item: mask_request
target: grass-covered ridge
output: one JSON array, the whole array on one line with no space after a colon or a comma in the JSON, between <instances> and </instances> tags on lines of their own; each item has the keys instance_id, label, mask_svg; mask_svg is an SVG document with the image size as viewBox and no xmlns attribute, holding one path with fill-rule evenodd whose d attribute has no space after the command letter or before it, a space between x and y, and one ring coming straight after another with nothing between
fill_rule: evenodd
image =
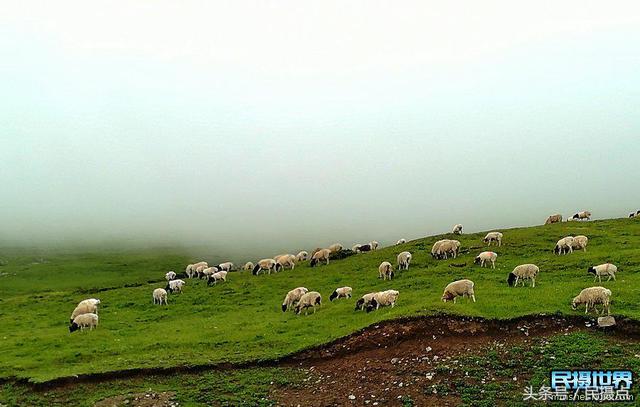
<instances>
[{"instance_id":1,"label":"grass-covered ridge","mask_svg":"<svg viewBox=\"0 0 640 407\"><path fill-rule=\"evenodd\" d=\"M589 222L568 222L545 226L504 230L503 247L491 247L499 254L496 270L474 266L473 257L484 249L478 248L454 260L436 261L430 257L431 244L444 235L415 240L403 245L354 256L312 269L305 264L278 274L254 276L247 272L231 273L226 284L208 288L204 281L188 280L183 294L169 296L169 307L152 306L151 291L164 283L157 283L168 269L182 270L189 258L178 252L162 251L86 253L48 253L32 255L24 251L0 251L0 378L17 377L40 381L76 374L101 372L142 367L162 367L248 361L275 358L338 338L377 321L401 316L442 312L496 318L507 318L540 313L572 313L569 302L581 289L593 285L593 276L586 273L588 266L609 261L619 266L618 282L602 283L613 290L612 313L640 319L640 272L640 222L632 218ZM67 334L68 316L78 301L94 295L102 300L99 330L89 333ZM279 310L287 290L301 285L322 293L325 305L314 315L298 316ZM364 293L389 288L400 290L397 307L367 314L353 311L355 300ZM477 302L441 303L440 297L446 284L461 277L475 280ZM513 267L523 263L535 263L542 269L535 288L507 287L506 276ZM395 263L395 256L405 249L414 254L411 270L399 272L392 282L379 281L377 267L383 259ZM585 234L590 238L587 253L579 252L566 256L553 256L552 249L557 239L569 235ZM329 303L328 298L333 289L344 285L354 287L354 299ZM482 246L483 233L458 236L464 249ZM468 264L463 268L449 267L451 262Z\"/></svg>"}]
</instances>

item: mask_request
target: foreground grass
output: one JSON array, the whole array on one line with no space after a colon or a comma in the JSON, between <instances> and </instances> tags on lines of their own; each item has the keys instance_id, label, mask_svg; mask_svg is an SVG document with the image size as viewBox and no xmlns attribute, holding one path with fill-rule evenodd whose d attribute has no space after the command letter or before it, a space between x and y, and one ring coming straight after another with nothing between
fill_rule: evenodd
<instances>
[{"instance_id":1,"label":"foreground grass","mask_svg":"<svg viewBox=\"0 0 640 407\"><path fill-rule=\"evenodd\" d=\"M612 313L640 319L640 272L640 221L622 219L591 222L571 222L546 226L504 230L504 246L492 249L499 254L496 271L473 265L473 258L481 249L483 233L459 236L464 248L473 248L457 259L437 262L430 257L431 244L443 236L415 240L403 245L354 256L312 269L305 265L274 275L254 276L244 272L230 274L227 283L208 288L203 281L188 280L184 293L170 296L168 307L152 306L151 293L168 269L181 270L189 259L183 254L166 250L131 253L119 251L99 253L37 253L9 250L0 255L0 378L16 377L38 382L71 375L144 367L162 367L248 361L276 358L346 335L378 321L403 316L440 312L496 318L507 318L540 313L572 313L569 302L581 289L593 285L593 277L585 272L590 265L611 262L619 266L618 282L603 283L613 290ZM102 299L99 330L71 335L67 332L68 317L77 302L89 296ZM315 315L301 316L281 312L280 305L287 291L301 285L322 293L325 303ZM353 311L355 299L365 293L389 288L397 289L401 292L397 307L368 314ZM460 277L475 280L477 302L443 303L439 299L445 284ZM537 264L542 271L535 288L508 288L505 281L508 273L515 265L529 262ZM392 282L377 280L377 267L383 259L395 263L397 252L411 250L414 259L410 270L400 272ZM588 252L555 257L551 251L558 238L569 235L585 234L590 238ZM328 297L334 288L345 285L354 287L354 299L329 303ZM450 267L450 263L467 263L463 268Z\"/></svg>"}]
</instances>

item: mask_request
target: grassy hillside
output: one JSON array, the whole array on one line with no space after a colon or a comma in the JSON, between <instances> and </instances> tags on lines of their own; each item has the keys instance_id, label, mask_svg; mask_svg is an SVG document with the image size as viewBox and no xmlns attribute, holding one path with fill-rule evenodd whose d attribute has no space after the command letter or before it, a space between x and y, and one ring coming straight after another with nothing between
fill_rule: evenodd
<instances>
[{"instance_id":1,"label":"grassy hillside","mask_svg":"<svg viewBox=\"0 0 640 407\"><path fill-rule=\"evenodd\" d=\"M463 249L474 248L456 260L434 261L430 255L431 244L444 236L435 236L333 262L313 269L306 264L278 274L254 276L245 272L230 274L226 284L208 288L204 281L188 280L183 294L170 296L168 307L152 306L151 293L168 269L182 270L189 258L171 250L134 252L76 253L33 253L13 250L0 252L0 341L0 378L15 377L44 381L63 376L142 367L161 367L247 361L275 358L337 338L381 320L401 316L441 312L498 318L505 318L538 313L572 313L569 302L581 289L593 285L593 276L586 274L587 267L609 261L619 266L618 282L602 283L613 290L612 313L640 319L640 272L640 221L631 219L570 223L504 230L504 246L492 249L499 254L496 270L473 265L473 257L481 250L483 233L459 236ZM68 317L77 302L90 296L102 299L99 330L88 333L67 333ZM325 303L315 315L297 316L279 310L287 290L301 285L322 293ZM353 311L355 300L364 293L390 288L400 290L398 306L368 314ZM475 280L477 302L441 303L440 298L445 284L462 277ZM540 266L541 272L535 288L509 288L505 282L508 272L516 265L530 262ZM397 252L410 250L414 256L411 270L399 272L392 282L377 279L377 267L383 259L395 263ZM554 256L551 251L557 239L570 234L586 234L590 239L587 251L565 256ZM333 289L344 285L354 287L354 299L329 303L328 298ZM463 268L449 267L453 263L467 263Z\"/></svg>"}]
</instances>

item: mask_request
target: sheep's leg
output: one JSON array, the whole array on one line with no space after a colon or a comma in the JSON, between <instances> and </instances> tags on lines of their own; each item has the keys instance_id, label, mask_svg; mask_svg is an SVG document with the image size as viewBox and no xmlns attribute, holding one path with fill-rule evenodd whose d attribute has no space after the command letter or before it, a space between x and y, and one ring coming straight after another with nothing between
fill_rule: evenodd
<instances>
[{"instance_id":1,"label":"sheep's leg","mask_svg":"<svg viewBox=\"0 0 640 407\"><path fill-rule=\"evenodd\" d=\"M532 281L532 288L535 288L535 278L533 278Z\"/></svg>"},{"instance_id":2,"label":"sheep's leg","mask_svg":"<svg viewBox=\"0 0 640 407\"><path fill-rule=\"evenodd\" d=\"M453 299L454 305L456 302L456 298L458 297L454 297Z\"/></svg>"},{"instance_id":3,"label":"sheep's leg","mask_svg":"<svg viewBox=\"0 0 640 407\"><path fill-rule=\"evenodd\" d=\"M516 278L514 286L517 286L519 278L517 275Z\"/></svg>"},{"instance_id":4,"label":"sheep's leg","mask_svg":"<svg viewBox=\"0 0 640 407\"><path fill-rule=\"evenodd\" d=\"M473 294L471 294L471 297L474 303L476 302L475 295Z\"/></svg>"},{"instance_id":5,"label":"sheep's leg","mask_svg":"<svg viewBox=\"0 0 640 407\"><path fill-rule=\"evenodd\" d=\"M492 261L492 269L495 269L495 261Z\"/></svg>"}]
</instances>

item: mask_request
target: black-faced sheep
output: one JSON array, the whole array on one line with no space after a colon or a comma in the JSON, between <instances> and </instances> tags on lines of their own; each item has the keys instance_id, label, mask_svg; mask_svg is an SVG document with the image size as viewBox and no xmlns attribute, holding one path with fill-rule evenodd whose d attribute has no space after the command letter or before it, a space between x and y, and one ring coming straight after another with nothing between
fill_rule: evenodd
<instances>
[{"instance_id":1,"label":"black-faced sheep","mask_svg":"<svg viewBox=\"0 0 640 407\"><path fill-rule=\"evenodd\" d=\"M463 225L461 224L457 224L453 226L452 232L453 234L460 235L463 233Z\"/></svg>"},{"instance_id":2,"label":"black-faced sheep","mask_svg":"<svg viewBox=\"0 0 640 407\"><path fill-rule=\"evenodd\" d=\"M254 266L253 271L252 270L253 275L257 275L261 271L268 271L268 275L269 273L270 275L272 270L276 272L280 271L280 267L282 267L273 259L262 259Z\"/></svg>"},{"instance_id":3,"label":"black-faced sheep","mask_svg":"<svg viewBox=\"0 0 640 407\"><path fill-rule=\"evenodd\" d=\"M532 284L532 287L535 287L535 281L536 277L539 272L539 267L533 264L524 264L515 267L508 277L507 281L509 286L513 287L517 285L518 281L522 281L522 286L524 286L526 280L531 280Z\"/></svg>"},{"instance_id":4,"label":"black-faced sheep","mask_svg":"<svg viewBox=\"0 0 640 407\"><path fill-rule=\"evenodd\" d=\"M182 286L186 284L185 281L184 281L180 279L176 279L178 280L173 280L168 282L167 286L165 288L166 291L171 293L178 292L182 293Z\"/></svg>"},{"instance_id":5,"label":"black-faced sheep","mask_svg":"<svg viewBox=\"0 0 640 407\"><path fill-rule=\"evenodd\" d=\"M296 259L294 255L290 254L284 254L286 255L281 255L276 258L275 257L276 262L280 265L283 270L287 268L294 269L296 264Z\"/></svg>"},{"instance_id":6,"label":"black-faced sheep","mask_svg":"<svg viewBox=\"0 0 640 407\"><path fill-rule=\"evenodd\" d=\"M167 291L161 288L158 288L153 291L153 303L156 304L161 305L163 304L168 305L167 299L168 297Z\"/></svg>"},{"instance_id":7,"label":"black-faced sheep","mask_svg":"<svg viewBox=\"0 0 640 407\"><path fill-rule=\"evenodd\" d=\"M320 263L318 262L324 261L327 266L329 263L329 258L332 252L328 249L321 249L313 255L311 260L310 262L310 266L313 267Z\"/></svg>"},{"instance_id":8,"label":"black-faced sheep","mask_svg":"<svg viewBox=\"0 0 640 407\"><path fill-rule=\"evenodd\" d=\"M204 261L203 261L192 264L190 264L186 267L185 272L189 279L196 275L196 269L200 266L204 266L204 268L208 267L208 263Z\"/></svg>"},{"instance_id":9,"label":"black-faced sheep","mask_svg":"<svg viewBox=\"0 0 640 407\"><path fill-rule=\"evenodd\" d=\"M305 287L298 287L288 292L282 304L282 311L285 312L297 303L303 295L307 293L308 289Z\"/></svg>"},{"instance_id":10,"label":"black-faced sheep","mask_svg":"<svg viewBox=\"0 0 640 407\"><path fill-rule=\"evenodd\" d=\"M378 309L382 306L389 306L394 307L396 302L399 295L399 291L395 290L388 290L384 291L375 293L369 302L366 307L366 312L370 312Z\"/></svg>"},{"instance_id":11,"label":"black-faced sheep","mask_svg":"<svg viewBox=\"0 0 640 407\"><path fill-rule=\"evenodd\" d=\"M369 252L369 251L373 250L370 244L357 244L352 247L352 250L357 253Z\"/></svg>"},{"instance_id":12,"label":"black-faced sheep","mask_svg":"<svg viewBox=\"0 0 640 407\"><path fill-rule=\"evenodd\" d=\"M316 309L316 305L321 306L321 294L315 291L311 291L304 294L295 306L295 312L298 316L304 309L306 316L307 314L308 308L313 308L315 315Z\"/></svg>"},{"instance_id":13,"label":"black-faced sheep","mask_svg":"<svg viewBox=\"0 0 640 407\"><path fill-rule=\"evenodd\" d=\"M368 307L371 301L374 297L376 293L377 292L374 292L363 295L356 303L355 308L356 311L360 310L364 310L367 306Z\"/></svg>"},{"instance_id":14,"label":"black-faced sheep","mask_svg":"<svg viewBox=\"0 0 640 407\"><path fill-rule=\"evenodd\" d=\"M300 251L296 256L296 260L297 262L306 261L308 258L308 252L306 251Z\"/></svg>"},{"instance_id":15,"label":"black-faced sheep","mask_svg":"<svg viewBox=\"0 0 640 407\"><path fill-rule=\"evenodd\" d=\"M594 283L597 278L601 283L601 277L606 276L608 277L607 281L609 281L613 278L614 282L616 280L617 266L609 263L605 263L597 266L589 267L587 271L589 273L594 274Z\"/></svg>"},{"instance_id":16,"label":"black-faced sheep","mask_svg":"<svg viewBox=\"0 0 640 407\"><path fill-rule=\"evenodd\" d=\"M90 300L84 300L79 303L73 311L70 317L70 322L71 324L76 317L83 314L93 313L97 313L97 306L100 302L96 303Z\"/></svg>"},{"instance_id":17,"label":"black-faced sheep","mask_svg":"<svg viewBox=\"0 0 640 407\"><path fill-rule=\"evenodd\" d=\"M558 255L570 253L573 253L573 241L574 237L570 236L568 236L559 240L554 248L554 253Z\"/></svg>"},{"instance_id":18,"label":"black-faced sheep","mask_svg":"<svg viewBox=\"0 0 640 407\"><path fill-rule=\"evenodd\" d=\"M561 214L553 214L555 215L551 215L546 219L545 224L545 225L562 222L563 218Z\"/></svg>"},{"instance_id":19,"label":"black-faced sheep","mask_svg":"<svg viewBox=\"0 0 640 407\"><path fill-rule=\"evenodd\" d=\"M402 238L400 239L396 242L396 246L397 245L405 244L406 243L406 239Z\"/></svg>"},{"instance_id":20,"label":"black-faced sheep","mask_svg":"<svg viewBox=\"0 0 640 407\"><path fill-rule=\"evenodd\" d=\"M207 280L207 284L208 286L217 284L218 281L225 281L226 283L226 278L228 273L227 271L221 270L210 275Z\"/></svg>"},{"instance_id":21,"label":"black-faced sheep","mask_svg":"<svg viewBox=\"0 0 640 407\"><path fill-rule=\"evenodd\" d=\"M99 319L98 315L94 313L85 313L78 316L74 318L69 327L69 332L71 333L78 330L83 330L86 328L92 329L97 327Z\"/></svg>"},{"instance_id":22,"label":"black-faced sheep","mask_svg":"<svg viewBox=\"0 0 640 407\"><path fill-rule=\"evenodd\" d=\"M341 287L334 290L334 292L329 296L330 301L341 298L351 298L352 294L352 288L350 287Z\"/></svg>"},{"instance_id":23,"label":"black-faced sheep","mask_svg":"<svg viewBox=\"0 0 640 407\"><path fill-rule=\"evenodd\" d=\"M407 251L406 251L399 253L397 257L398 270L408 270L412 257L411 253Z\"/></svg>"},{"instance_id":24,"label":"black-faced sheep","mask_svg":"<svg viewBox=\"0 0 640 407\"><path fill-rule=\"evenodd\" d=\"M579 305L585 304L585 314L587 314L591 308L598 312L596 305L603 305L602 312L603 314L606 308L607 314L610 314L610 299L612 292L606 288L597 286L583 289L578 296L575 297L572 301L572 309L576 310Z\"/></svg>"},{"instance_id":25,"label":"black-faced sheep","mask_svg":"<svg viewBox=\"0 0 640 407\"><path fill-rule=\"evenodd\" d=\"M170 271L165 274L165 277L168 282L169 281L176 279L177 276L175 272L174 271Z\"/></svg>"},{"instance_id":26,"label":"black-faced sheep","mask_svg":"<svg viewBox=\"0 0 640 407\"><path fill-rule=\"evenodd\" d=\"M498 246L501 246L503 235L501 232L488 232L483 241L487 246L491 246L491 242L496 242Z\"/></svg>"},{"instance_id":27,"label":"black-faced sheep","mask_svg":"<svg viewBox=\"0 0 640 407\"><path fill-rule=\"evenodd\" d=\"M590 220L591 216L592 216L591 212L587 211L582 211L577 213L572 216L572 219L577 220L584 220L582 219Z\"/></svg>"},{"instance_id":28,"label":"black-faced sheep","mask_svg":"<svg viewBox=\"0 0 640 407\"><path fill-rule=\"evenodd\" d=\"M385 281L387 278L390 280L394 277L394 273L393 268L390 262L386 261L383 261L379 266L379 278L383 278Z\"/></svg>"},{"instance_id":29,"label":"black-faced sheep","mask_svg":"<svg viewBox=\"0 0 640 407\"><path fill-rule=\"evenodd\" d=\"M225 262L218 265L218 269L221 271L225 271L230 272L235 267L233 263L231 262Z\"/></svg>"},{"instance_id":30,"label":"black-faced sheep","mask_svg":"<svg viewBox=\"0 0 640 407\"><path fill-rule=\"evenodd\" d=\"M472 298L473 302L476 302L474 288L474 282L470 280L466 279L462 279L453 282L447 285L444 290L443 294L441 298L443 302L452 301L456 304L456 297L468 297Z\"/></svg>"},{"instance_id":31,"label":"black-faced sheep","mask_svg":"<svg viewBox=\"0 0 640 407\"><path fill-rule=\"evenodd\" d=\"M474 262L476 264L480 264L481 267L484 267L486 262L491 262L492 268L495 269L495 262L497 258L497 254L494 252L488 251L486 251L479 254L479 255L475 257Z\"/></svg>"}]
</instances>

